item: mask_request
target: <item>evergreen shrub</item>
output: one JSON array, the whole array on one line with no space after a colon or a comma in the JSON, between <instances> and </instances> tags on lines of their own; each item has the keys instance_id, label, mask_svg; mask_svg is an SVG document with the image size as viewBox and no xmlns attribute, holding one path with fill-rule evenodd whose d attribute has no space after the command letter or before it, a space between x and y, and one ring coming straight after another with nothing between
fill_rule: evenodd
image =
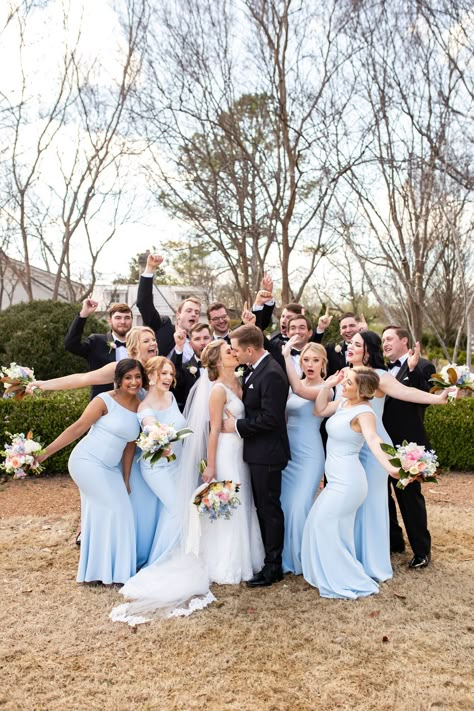
<instances>
[{"instance_id":1,"label":"evergreen shrub","mask_svg":"<svg viewBox=\"0 0 474 711\"><path fill-rule=\"evenodd\" d=\"M1 418L0 439L0 450L9 440L7 433L26 433L31 429L35 439L41 441L44 446L50 443L67 427L79 418L89 401L89 389L84 389L61 392L43 393L31 396L27 396L18 401L11 399L0 399L0 414ZM46 460L44 473L68 473L67 463L70 453L75 444L75 442Z\"/></svg>"},{"instance_id":2,"label":"evergreen shrub","mask_svg":"<svg viewBox=\"0 0 474 711\"><path fill-rule=\"evenodd\" d=\"M472 422L474 418L474 397L469 397L450 402L445 405L427 407L425 418L425 425L433 448L437 453L441 468L462 471L474 471L474 443Z\"/></svg>"}]
</instances>

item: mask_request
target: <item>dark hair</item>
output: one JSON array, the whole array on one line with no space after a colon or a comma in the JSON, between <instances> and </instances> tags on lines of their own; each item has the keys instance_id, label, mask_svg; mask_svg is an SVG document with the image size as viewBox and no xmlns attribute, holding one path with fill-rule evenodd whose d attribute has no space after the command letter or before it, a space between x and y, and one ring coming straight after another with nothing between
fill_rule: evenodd
<instances>
[{"instance_id":1,"label":"dark hair","mask_svg":"<svg viewBox=\"0 0 474 711\"><path fill-rule=\"evenodd\" d=\"M210 315L212 311L216 311L218 310L225 309L227 314L227 308L224 303L218 302L212 302L208 307L206 312L207 316L207 317L210 321L211 316Z\"/></svg>"},{"instance_id":2,"label":"dark hair","mask_svg":"<svg viewBox=\"0 0 474 711\"><path fill-rule=\"evenodd\" d=\"M373 368L386 369L382 349L382 344L381 339L377 333L369 331L358 332L364 342L364 350L363 363Z\"/></svg>"},{"instance_id":3,"label":"dark hair","mask_svg":"<svg viewBox=\"0 0 474 711\"><path fill-rule=\"evenodd\" d=\"M410 340L410 335L408 331L402 327L395 325L389 325L384 328L382 333L390 329L395 331L398 338L401 339L406 338L407 340L407 346Z\"/></svg>"},{"instance_id":4,"label":"dark hair","mask_svg":"<svg viewBox=\"0 0 474 711\"><path fill-rule=\"evenodd\" d=\"M302 314L295 314L288 319L287 324L287 333L289 330L289 328L292 322L295 321L304 320L306 323L308 330L312 330L312 325L310 320L306 315Z\"/></svg>"},{"instance_id":5,"label":"dark hair","mask_svg":"<svg viewBox=\"0 0 474 711\"><path fill-rule=\"evenodd\" d=\"M295 315L302 314L304 308L301 304L293 302L284 306L283 309L289 311Z\"/></svg>"},{"instance_id":6,"label":"dark hair","mask_svg":"<svg viewBox=\"0 0 474 711\"><path fill-rule=\"evenodd\" d=\"M339 324L343 319L350 318L354 318L358 323L359 319L354 312L344 312L339 318Z\"/></svg>"},{"instance_id":7,"label":"dark hair","mask_svg":"<svg viewBox=\"0 0 474 711\"><path fill-rule=\"evenodd\" d=\"M204 330L205 330L209 331L209 335L211 332L211 328L209 324L200 322L195 324L194 324L190 330L189 333L191 335L195 333L199 333Z\"/></svg>"},{"instance_id":8,"label":"dark hair","mask_svg":"<svg viewBox=\"0 0 474 711\"><path fill-rule=\"evenodd\" d=\"M256 349L263 349L264 339L262 331L254 325L242 325L230 333L230 338L238 341L239 346L246 347L250 346Z\"/></svg>"},{"instance_id":9,"label":"dark hair","mask_svg":"<svg viewBox=\"0 0 474 711\"><path fill-rule=\"evenodd\" d=\"M121 387L122 381L125 375L132 370L137 369L139 370L142 378L142 386L147 389L148 385L148 378L142 364L137 360L130 358L126 358L117 362L114 377L114 383L118 389Z\"/></svg>"}]
</instances>

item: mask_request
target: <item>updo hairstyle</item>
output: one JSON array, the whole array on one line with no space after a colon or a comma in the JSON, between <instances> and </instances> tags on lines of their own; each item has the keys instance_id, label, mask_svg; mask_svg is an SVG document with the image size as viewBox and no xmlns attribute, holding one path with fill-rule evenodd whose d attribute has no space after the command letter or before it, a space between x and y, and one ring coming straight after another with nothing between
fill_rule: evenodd
<instances>
[{"instance_id":1,"label":"updo hairstyle","mask_svg":"<svg viewBox=\"0 0 474 711\"><path fill-rule=\"evenodd\" d=\"M218 377L218 366L221 356L221 348L226 342L222 339L215 339L206 345L201 355L201 362L204 367L207 368L208 375L210 382L215 381Z\"/></svg>"},{"instance_id":2,"label":"updo hairstyle","mask_svg":"<svg viewBox=\"0 0 474 711\"><path fill-rule=\"evenodd\" d=\"M358 366L353 368L350 372L355 375L358 392L358 396L363 399L368 400L372 399L374 397L375 393L379 387L380 379L377 373L370 368L363 366Z\"/></svg>"},{"instance_id":3,"label":"updo hairstyle","mask_svg":"<svg viewBox=\"0 0 474 711\"><path fill-rule=\"evenodd\" d=\"M176 372L175 365L167 358L163 356L154 356L149 359L145 365L145 371L148 378L150 384L152 384L152 378L155 373L159 376L166 364L167 365L171 365L173 372L173 378L172 387L176 386Z\"/></svg>"}]
</instances>

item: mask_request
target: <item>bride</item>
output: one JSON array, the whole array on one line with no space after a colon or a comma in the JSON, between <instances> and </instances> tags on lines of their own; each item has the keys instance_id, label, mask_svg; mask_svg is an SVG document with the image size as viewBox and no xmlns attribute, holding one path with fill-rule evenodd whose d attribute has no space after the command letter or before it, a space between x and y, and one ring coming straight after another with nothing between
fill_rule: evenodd
<instances>
[{"instance_id":1,"label":"bride","mask_svg":"<svg viewBox=\"0 0 474 711\"><path fill-rule=\"evenodd\" d=\"M209 583L234 584L250 579L263 565L264 551L251 489L249 471L243 460L243 442L237 433L227 434L220 432L226 409L236 417L243 416L244 408L241 398L241 385L235 373L237 360L230 346L223 340L216 340L207 345L202 354L202 362L206 369L191 392L185 412L188 427L193 430L193 435L184 440L177 495L182 505L182 530L179 544L167 559L145 568L127 582L119 592L132 601L114 608L111 614L113 620L135 624L149 620L151 615L168 616L187 615L196 609L201 609L215 599L209 589ZM192 502L194 490L198 483L199 463L207 455L207 465L202 475L205 482L225 479L240 483L239 499L241 503L228 520L218 519L212 522L206 517L199 516Z\"/></svg>"}]
</instances>

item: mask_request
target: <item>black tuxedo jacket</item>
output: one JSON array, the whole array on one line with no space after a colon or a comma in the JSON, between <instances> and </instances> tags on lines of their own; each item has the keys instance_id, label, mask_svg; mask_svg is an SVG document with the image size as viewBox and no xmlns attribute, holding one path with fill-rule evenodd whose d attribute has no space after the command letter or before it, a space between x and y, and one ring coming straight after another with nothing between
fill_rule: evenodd
<instances>
[{"instance_id":1,"label":"black tuxedo jacket","mask_svg":"<svg viewBox=\"0 0 474 711\"><path fill-rule=\"evenodd\" d=\"M200 377L200 370L201 364L194 356L184 364L182 363L183 354L178 354L173 351L170 358L176 369L176 384L173 390L179 409L183 411L190 391Z\"/></svg>"},{"instance_id":2,"label":"black tuxedo jacket","mask_svg":"<svg viewBox=\"0 0 474 711\"><path fill-rule=\"evenodd\" d=\"M150 327L155 333L157 341L159 354L167 357L175 346L174 335L175 327L169 317L161 317L158 312L154 304L153 297L153 278L140 276L136 303L142 317L144 325Z\"/></svg>"},{"instance_id":3,"label":"black tuxedo jacket","mask_svg":"<svg viewBox=\"0 0 474 711\"><path fill-rule=\"evenodd\" d=\"M383 423L395 446L401 444L403 440L412 441L430 448L430 443L424 425L424 417L426 406L395 399L387 396L385 403L383 417ZM418 388L424 391L429 391L431 387L429 379L435 372L435 366L429 361L420 357L418 365L412 372L409 371L407 361L403 363L396 377L405 386Z\"/></svg>"},{"instance_id":4,"label":"black tuxedo jacket","mask_svg":"<svg viewBox=\"0 0 474 711\"><path fill-rule=\"evenodd\" d=\"M332 375L346 366L345 354L347 350L347 345L345 341L335 344L327 344L326 348L328 360L328 376ZM338 346L341 349L340 352L335 351Z\"/></svg>"},{"instance_id":5,"label":"black tuxedo jacket","mask_svg":"<svg viewBox=\"0 0 474 711\"><path fill-rule=\"evenodd\" d=\"M245 417L237 421L237 429L244 441L244 461L250 464L268 465L276 469L285 467L290 457L290 450L287 432L285 412L289 387L285 373L272 357L268 354L245 383L248 371L244 374L243 395L243 400L245 407Z\"/></svg>"},{"instance_id":6,"label":"black tuxedo jacket","mask_svg":"<svg viewBox=\"0 0 474 711\"><path fill-rule=\"evenodd\" d=\"M65 337L64 342L65 350L86 359L90 370L96 370L111 362L115 362L115 349L109 347L107 343L114 340L111 332L104 334L91 334L87 339L81 340L86 322L86 318L76 316L69 329ZM113 382L105 385L96 385L91 387L91 399L99 393L111 390L114 388Z\"/></svg>"}]
</instances>

